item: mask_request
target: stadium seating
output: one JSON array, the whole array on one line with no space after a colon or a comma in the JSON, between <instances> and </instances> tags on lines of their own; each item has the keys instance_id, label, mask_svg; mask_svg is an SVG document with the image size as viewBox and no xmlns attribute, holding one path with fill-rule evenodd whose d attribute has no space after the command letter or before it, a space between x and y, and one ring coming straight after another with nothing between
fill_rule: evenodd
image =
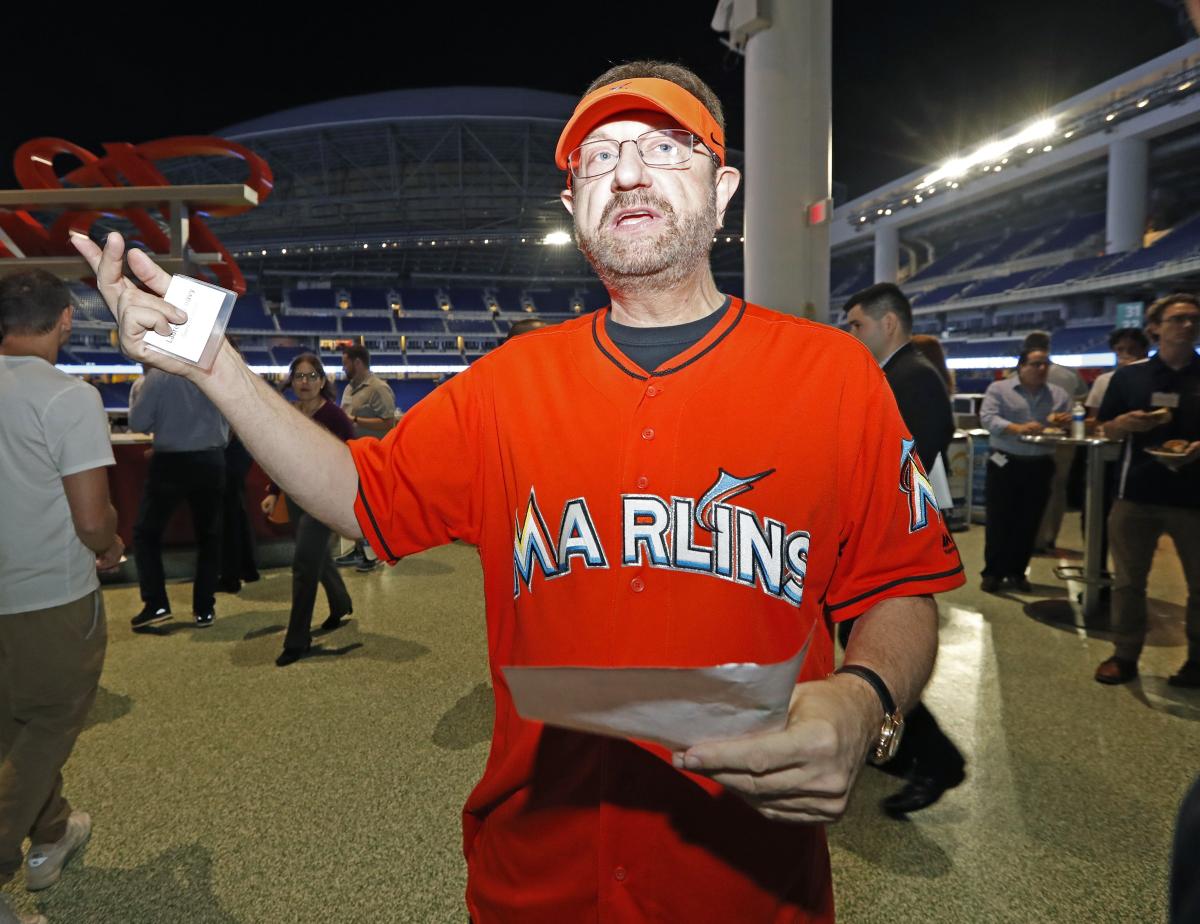
<instances>
[{"instance_id":1,"label":"stadium seating","mask_svg":"<svg viewBox=\"0 0 1200 924\"><path fill-rule=\"evenodd\" d=\"M308 333L336 333L336 320L335 316L305 315L301 316L295 315L282 315L277 318L281 330L285 332Z\"/></svg>"},{"instance_id":2,"label":"stadium seating","mask_svg":"<svg viewBox=\"0 0 1200 924\"><path fill-rule=\"evenodd\" d=\"M266 312L261 294L253 293L248 293L239 298L235 302L229 323L229 329L236 331L276 331L276 326L271 316Z\"/></svg>"},{"instance_id":3,"label":"stadium seating","mask_svg":"<svg viewBox=\"0 0 1200 924\"><path fill-rule=\"evenodd\" d=\"M502 312L513 314L524 313L521 290L515 287L498 287L494 293L497 302Z\"/></svg>"},{"instance_id":4,"label":"stadium seating","mask_svg":"<svg viewBox=\"0 0 1200 924\"><path fill-rule=\"evenodd\" d=\"M935 288L926 292L916 293L909 299L914 306L929 306L941 304L948 301L959 293L964 287L965 283L959 282Z\"/></svg>"},{"instance_id":5,"label":"stadium seating","mask_svg":"<svg viewBox=\"0 0 1200 924\"><path fill-rule=\"evenodd\" d=\"M335 303L335 293L333 289L300 289L288 291L285 295L285 301L288 307L295 308L324 309L333 310L337 307Z\"/></svg>"},{"instance_id":6,"label":"stadium seating","mask_svg":"<svg viewBox=\"0 0 1200 924\"><path fill-rule=\"evenodd\" d=\"M383 289L353 287L349 291L351 301L350 309L356 311L370 310L385 311L391 310L388 301L388 291Z\"/></svg>"},{"instance_id":7,"label":"stadium seating","mask_svg":"<svg viewBox=\"0 0 1200 924\"><path fill-rule=\"evenodd\" d=\"M447 293L451 304L451 311L456 312L488 312L489 308L484 300L484 290L476 288L450 288Z\"/></svg>"},{"instance_id":8,"label":"stadium seating","mask_svg":"<svg viewBox=\"0 0 1200 924\"><path fill-rule=\"evenodd\" d=\"M1033 256L1082 247L1089 239L1103 232L1105 227L1105 216L1101 213L1093 213L1074 218L1065 222L1029 251L1026 255Z\"/></svg>"},{"instance_id":9,"label":"stadium seating","mask_svg":"<svg viewBox=\"0 0 1200 924\"><path fill-rule=\"evenodd\" d=\"M356 333L379 332L393 333L394 329L391 316L386 315L377 317L365 316L342 316L341 321L342 332L351 334Z\"/></svg>"},{"instance_id":10,"label":"stadium seating","mask_svg":"<svg viewBox=\"0 0 1200 924\"><path fill-rule=\"evenodd\" d=\"M397 407L406 412L427 395L437 386L438 382L434 380L424 379L389 379L387 381L393 392L396 401Z\"/></svg>"},{"instance_id":11,"label":"stadium seating","mask_svg":"<svg viewBox=\"0 0 1200 924\"><path fill-rule=\"evenodd\" d=\"M496 325L490 320L476 319L452 319L447 320L446 325L451 333L462 334L486 334L497 335Z\"/></svg>"},{"instance_id":12,"label":"stadium seating","mask_svg":"<svg viewBox=\"0 0 1200 924\"><path fill-rule=\"evenodd\" d=\"M466 365L463 356L457 353L442 353L408 352L407 358L408 365Z\"/></svg>"},{"instance_id":13,"label":"stadium seating","mask_svg":"<svg viewBox=\"0 0 1200 924\"><path fill-rule=\"evenodd\" d=\"M442 318L424 318L400 317L395 320L395 330L402 334L409 334L424 333L446 335L445 323Z\"/></svg>"},{"instance_id":14,"label":"stadium seating","mask_svg":"<svg viewBox=\"0 0 1200 924\"><path fill-rule=\"evenodd\" d=\"M408 287L400 290L404 312L436 311L440 308L437 289L429 287Z\"/></svg>"}]
</instances>

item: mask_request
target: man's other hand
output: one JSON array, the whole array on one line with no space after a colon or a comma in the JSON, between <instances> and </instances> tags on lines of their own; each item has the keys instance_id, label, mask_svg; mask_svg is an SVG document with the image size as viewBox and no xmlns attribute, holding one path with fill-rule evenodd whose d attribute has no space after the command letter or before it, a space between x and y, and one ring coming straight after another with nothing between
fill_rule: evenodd
<instances>
[{"instance_id":1,"label":"man's other hand","mask_svg":"<svg viewBox=\"0 0 1200 924\"><path fill-rule=\"evenodd\" d=\"M98 556L96 560L96 567L99 572L108 572L118 568L125 551L125 546L120 536L116 535L111 546Z\"/></svg>"},{"instance_id":2,"label":"man's other hand","mask_svg":"<svg viewBox=\"0 0 1200 924\"><path fill-rule=\"evenodd\" d=\"M796 823L827 823L839 820L847 809L850 791L882 724L882 709L874 691L862 680L851 675L835 675L824 680L799 683L792 693L787 726L781 731L701 744L674 755L674 766L709 777L739 795L767 818Z\"/></svg>"}]
</instances>

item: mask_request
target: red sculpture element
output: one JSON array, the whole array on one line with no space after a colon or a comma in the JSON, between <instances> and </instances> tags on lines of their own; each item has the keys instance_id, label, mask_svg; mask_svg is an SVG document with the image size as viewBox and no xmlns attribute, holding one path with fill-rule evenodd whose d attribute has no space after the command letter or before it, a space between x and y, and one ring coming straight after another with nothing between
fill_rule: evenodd
<instances>
[{"instance_id":1,"label":"red sculpture element","mask_svg":"<svg viewBox=\"0 0 1200 924\"><path fill-rule=\"evenodd\" d=\"M210 136L180 136L133 145L126 143L105 143L103 158L60 138L38 138L25 143L14 154L14 171L23 189L35 190L74 187L172 186L155 163L172 158L205 156L234 157L244 162L249 174L243 182L257 193L260 205L273 189L273 174L265 159L237 143ZM67 234L72 230L86 233L102 212L64 211L47 230L27 210L0 211L0 227L26 256L76 256ZM189 224L189 244L196 253L219 253L222 262L208 266L219 284L244 295L246 287L243 275L231 255L204 222L203 218L235 215L250 210L250 205L205 207L202 203L192 207ZM152 252L163 254L170 252L170 237L147 209L131 208L113 212L136 226L138 239ZM80 165L60 177L53 162L62 154L76 159ZM165 204L159 209L163 222L170 218ZM13 255L0 242L0 257Z\"/></svg>"}]
</instances>

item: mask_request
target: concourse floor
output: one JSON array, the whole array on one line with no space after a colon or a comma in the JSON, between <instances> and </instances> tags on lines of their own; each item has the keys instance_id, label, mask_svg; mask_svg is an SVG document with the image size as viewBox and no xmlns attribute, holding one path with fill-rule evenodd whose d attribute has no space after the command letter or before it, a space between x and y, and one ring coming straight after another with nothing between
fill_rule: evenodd
<instances>
[{"instance_id":1,"label":"concourse floor","mask_svg":"<svg viewBox=\"0 0 1200 924\"><path fill-rule=\"evenodd\" d=\"M284 669L274 667L288 613L290 577L286 570L270 571L238 596L219 595L215 626L200 631L181 621L154 635L133 635L127 621L139 607L136 586L106 591L111 647L97 705L65 774L71 801L94 816L94 835L84 854L50 891L29 896L19 879L4 890L20 910L42 910L53 924L307 924L311 922L464 922L460 806L486 760L492 717L478 559L471 547L451 545L369 574L346 573L356 610L349 625L323 638L321 653ZM1151 580L1153 627L1138 683L1116 688L1099 686L1090 675L1110 649L1103 637L1045 617L1044 600L1066 601L1067 589L1050 574L1055 559L1035 558L1031 574L1036 596L983 595L974 572L965 588L940 598L943 623L941 657L925 701L968 757L968 780L933 807L901 823L883 816L877 803L899 783L871 768L863 772L847 819L829 830L841 922L1115 922L1164 920L1171 832L1179 800L1200 768L1200 692L1167 687L1165 678L1183 662L1183 578L1172 546L1163 542ZM967 563L976 573L982 558L983 529L957 535ZM175 613L188 613L189 585L171 584ZM1078 517L1067 517L1062 543L1079 547Z\"/></svg>"}]
</instances>

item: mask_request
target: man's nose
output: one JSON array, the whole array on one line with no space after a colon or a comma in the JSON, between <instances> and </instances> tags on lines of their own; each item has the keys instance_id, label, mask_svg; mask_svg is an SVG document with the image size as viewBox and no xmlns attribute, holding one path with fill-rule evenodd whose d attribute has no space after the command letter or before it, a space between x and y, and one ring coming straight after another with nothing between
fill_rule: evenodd
<instances>
[{"instance_id":1,"label":"man's nose","mask_svg":"<svg viewBox=\"0 0 1200 924\"><path fill-rule=\"evenodd\" d=\"M617 165L613 172L612 187L614 191L627 190L649 186L650 182L649 172L638 151L636 142L631 141L620 145Z\"/></svg>"}]
</instances>

